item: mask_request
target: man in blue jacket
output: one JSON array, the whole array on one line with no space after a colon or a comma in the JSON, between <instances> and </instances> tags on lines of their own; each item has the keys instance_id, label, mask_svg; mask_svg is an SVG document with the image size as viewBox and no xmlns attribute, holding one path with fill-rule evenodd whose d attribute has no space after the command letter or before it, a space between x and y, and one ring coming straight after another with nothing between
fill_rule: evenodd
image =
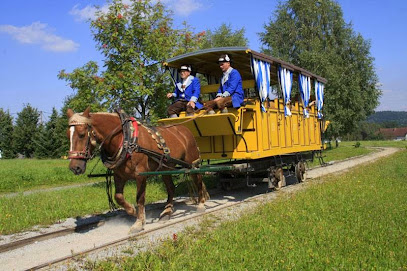
<instances>
[{"instance_id":1,"label":"man in blue jacket","mask_svg":"<svg viewBox=\"0 0 407 271\"><path fill-rule=\"evenodd\" d=\"M170 118L178 117L178 116L181 111L187 111L187 116L191 116L194 114L194 110L202 108L202 104L197 101L200 95L200 84L199 79L191 75L192 67L186 64L181 66L179 70L181 78L181 81L177 83L175 89L173 93L167 93L167 98L176 98L175 102L170 105L167 110L167 113Z\"/></svg>"},{"instance_id":2,"label":"man in blue jacket","mask_svg":"<svg viewBox=\"0 0 407 271\"><path fill-rule=\"evenodd\" d=\"M243 105L244 99L244 92L242 86L242 80L239 72L231 67L231 57L227 54L222 54L218 60L219 66L223 73L221 80L220 85L216 98L212 101L207 102L205 105L209 114L214 114L213 109L219 108L222 113L228 113L227 107L231 107L238 108Z\"/></svg>"}]
</instances>

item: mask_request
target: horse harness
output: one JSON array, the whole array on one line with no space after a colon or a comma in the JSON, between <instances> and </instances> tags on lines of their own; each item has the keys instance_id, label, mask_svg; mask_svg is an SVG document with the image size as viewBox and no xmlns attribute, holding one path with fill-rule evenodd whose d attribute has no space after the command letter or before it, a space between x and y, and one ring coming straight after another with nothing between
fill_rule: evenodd
<instances>
[{"instance_id":1,"label":"horse harness","mask_svg":"<svg viewBox=\"0 0 407 271\"><path fill-rule=\"evenodd\" d=\"M114 169L120 166L125 161L131 157L134 152L143 153L153 160L158 163L158 168L155 170L159 170L163 167L172 169L172 167L167 164L177 164L190 169L192 165L179 159L172 158L170 155L170 148L168 148L164 139L159 131L154 127L148 127L139 123L134 117L129 117L121 108L116 110L121 121L121 125L123 133L123 139L120 147L117 153L111 157L108 156L102 148L101 151L101 160L108 169ZM162 153L150 150L142 147L137 143L139 126L143 126L149 133L156 142L159 149L162 150Z\"/></svg>"}]
</instances>

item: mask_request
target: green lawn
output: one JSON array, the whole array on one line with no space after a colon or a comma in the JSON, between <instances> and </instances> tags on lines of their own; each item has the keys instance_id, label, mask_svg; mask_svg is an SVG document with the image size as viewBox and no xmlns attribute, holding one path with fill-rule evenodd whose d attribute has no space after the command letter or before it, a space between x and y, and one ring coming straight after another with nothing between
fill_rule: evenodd
<instances>
[{"instance_id":1,"label":"green lawn","mask_svg":"<svg viewBox=\"0 0 407 271\"><path fill-rule=\"evenodd\" d=\"M309 185L307 189L291 194L281 193L277 200L259 207L255 212L236 221L224 223L215 230L209 230L204 224L201 229L180 234L177 241L169 240L157 249L137 255L89 264L96 270L274 270L407 270L407 150L338 176L323 177L323 182L315 182Z\"/></svg>"},{"instance_id":2,"label":"green lawn","mask_svg":"<svg viewBox=\"0 0 407 271\"><path fill-rule=\"evenodd\" d=\"M95 179L90 179L85 175L76 176L68 169L69 160L57 159L48 159L44 160L36 159L0 159L0 193L19 192L30 190L73 184L95 182ZM99 159L95 159L90 161L87 167L87 174L89 173ZM106 171L100 161L94 171L102 173ZM99 178L99 180L103 180L103 178Z\"/></svg>"}]
</instances>

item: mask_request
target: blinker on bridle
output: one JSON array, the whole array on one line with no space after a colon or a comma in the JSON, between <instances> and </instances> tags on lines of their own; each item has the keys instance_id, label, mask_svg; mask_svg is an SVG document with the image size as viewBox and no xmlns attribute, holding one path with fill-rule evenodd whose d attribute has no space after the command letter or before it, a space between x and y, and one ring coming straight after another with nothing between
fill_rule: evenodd
<instances>
[{"instance_id":1,"label":"blinker on bridle","mask_svg":"<svg viewBox=\"0 0 407 271\"><path fill-rule=\"evenodd\" d=\"M74 128L75 130L75 126L83 125L87 124L87 139L84 150L80 151L70 150L68 153L68 159L78 159L87 160L85 161L92 159L94 155L92 153L91 155L90 147L91 145L95 146L96 145L96 141L91 138L92 135L95 136L93 131L91 125L87 123L72 123L69 125L70 129ZM74 129L73 131L71 130L70 141L71 147L72 149L73 139L73 135Z\"/></svg>"}]
</instances>

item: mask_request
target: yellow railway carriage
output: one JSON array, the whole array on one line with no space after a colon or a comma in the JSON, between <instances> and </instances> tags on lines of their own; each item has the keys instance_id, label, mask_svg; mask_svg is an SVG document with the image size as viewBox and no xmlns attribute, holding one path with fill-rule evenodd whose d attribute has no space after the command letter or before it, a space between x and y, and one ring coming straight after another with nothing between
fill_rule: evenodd
<instances>
[{"instance_id":1,"label":"yellow railway carriage","mask_svg":"<svg viewBox=\"0 0 407 271\"><path fill-rule=\"evenodd\" d=\"M301 68L269 56L246 48L236 47L214 48L186 54L167 60L165 64L175 80L178 68L183 64L191 64L194 71L201 80L201 102L215 97L222 74L217 61L221 54L228 54L232 60L232 67L238 70L242 78L242 84L245 94L244 105L239 108L228 108L228 114L217 111L212 115L196 112L194 116L187 116L183 111L178 118L168 118L159 120L160 125L167 125L179 123L189 128L195 137L201 152L201 158L205 160L222 159L230 159L234 164L245 163L244 171L249 172L268 172L268 174L279 174L278 169L285 166L292 167L300 181L305 171L304 161L323 148L321 136L325 129L325 123L322 116L323 96L323 87L326 82L325 79ZM296 90L297 95L291 95L292 89Z\"/></svg>"}]
</instances>

